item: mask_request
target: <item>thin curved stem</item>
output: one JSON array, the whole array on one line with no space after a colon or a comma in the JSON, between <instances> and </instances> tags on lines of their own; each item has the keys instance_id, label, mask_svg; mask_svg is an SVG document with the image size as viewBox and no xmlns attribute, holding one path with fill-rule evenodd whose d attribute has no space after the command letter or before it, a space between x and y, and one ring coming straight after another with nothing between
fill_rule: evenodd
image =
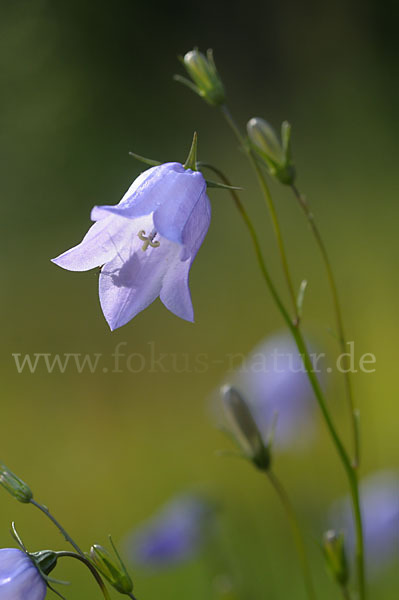
<instances>
[{"instance_id":1,"label":"thin curved stem","mask_svg":"<svg viewBox=\"0 0 399 600\"><path fill-rule=\"evenodd\" d=\"M341 589L342 595L344 599L345 600L351 600L351 596L347 586L342 586Z\"/></svg>"},{"instance_id":2,"label":"thin curved stem","mask_svg":"<svg viewBox=\"0 0 399 600\"><path fill-rule=\"evenodd\" d=\"M266 473L271 484L278 496L284 509L291 528L299 559L303 575L308 597L313 600L316 598L309 564L305 545L295 512L288 495L284 487L274 473L271 470Z\"/></svg>"},{"instance_id":3,"label":"thin curved stem","mask_svg":"<svg viewBox=\"0 0 399 600\"><path fill-rule=\"evenodd\" d=\"M352 464L349 456L341 440L330 414L319 382L314 372L313 365L303 337L299 327L299 322L294 323L290 317L269 274L262 252L256 231L248 214L238 195L234 190L230 190L236 206L249 232L253 243L258 264L266 284L295 341L305 367L307 375L331 437L342 463L348 479L352 503L356 534L356 559L358 579L359 595L360 600L365 600L366 596L365 583L364 556L364 540L357 473ZM212 169L226 184L230 185L229 181L221 171L210 165L203 164L208 168Z\"/></svg>"},{"instance_id":4,"label":"thin curved stem","mask_svg":"<svg viewBox=\"0 0 399 600\"><path fill-rule=\"evenodd\" d=\"M42 505L36 501L32 498L30 501L31 504L36 507L48 517L51 521L59 530L64 537L66 541L70 543L76 551L81 557L85 557L84 553L75 542L62 526L50 512L46 506Z\"/></svg>"},{"instance_id":5,"label":"thin curved stem","mask_svg":"<svg viewBox=\"0 0 399 600\"><path fill-rule=\"evenodd\" d=\"M360 449L358 419L358 413L354 403L352 386L350 374L349 358L347 354L347 345L342 314L337 287L330 259L327 250L308 204L305 197L301 194L296 186L292 184L291 188L298 202L306 217L320 251L325 267L331 291L336 321L340 347L344 361L344 374L347 400L350 412L354 450L354 459L353 463L354 467L358 467L360 460Z\"/></svg>"},{"instance_id":6,"label":"thin curved stem","mask_svg":"<svg viewBox=\"0 0 399 600\"><path fill-rule=\"evenodd\" d=\"M297 308L296 296L289 268L282 235L275 207L267 182L261 169L249 145L241 134L227 106L223 105L221 109L223 115L236 136L242 148L246 153L252 166L255 171L265 200L269 211L280 255L283 270L297 321L299 318Z\"/></svg>"},{"instance_id":7,"label":"thin curved stem","mask_svg":"<svg viewBox=\"0 0 399 600\"><path fill-rule=\"evenodd\" d=\"M87 566L91 572L97 583L101 589L103 595L106 600L111 600L107 589L101 577L98 572L88 559L84 555L76 554L72 552L65 551L61 551L56 553L57 557L67 557L74 558L78 560Z\"/></svg>"}]
</instances>

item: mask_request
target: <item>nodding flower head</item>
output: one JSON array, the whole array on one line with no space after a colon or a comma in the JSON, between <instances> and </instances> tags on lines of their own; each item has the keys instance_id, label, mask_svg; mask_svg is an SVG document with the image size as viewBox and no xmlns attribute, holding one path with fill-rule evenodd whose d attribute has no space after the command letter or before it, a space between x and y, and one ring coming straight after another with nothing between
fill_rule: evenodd
<instances>
[{"instance_id":1,"label":"nodding flower head","mask_svg":"<svg viewBox=\"0 0 399 600\"><path fill-rule=\"evenodd\" d=\"M84 237L81 243L53 259L54 263L67 270L82 272L100 266L99 291L102 310L111 330L121 327L149 305L158 297L169 310L183 319L193 322L193 310L189 286L189 272L193 261L206 235L210 223L211 207L206 191L206 182L202 174L178 163L167 163L147 169L137 178L117 205L95 206L90 216L95 222Z\"/></svg>"},{"instance_id":2,"label":"nodding flower head","mask_svg":"<svg viewBox=\"0 0 399 600\"><path fill-rule=\"evenodd\" d=\"M247 401L252 414L264 440L269 436L271 425L275 422L275 429L273 437L273 451L289 450L293 447L298 449L307 447L314 437L315 425L315 404L311 387L300 356L294 342L287 333L279 333L265 339L254 349L237 370L233 377L233 383L242 393Z\"/></svg>"},{"instance_id":3,"label":"nodding flower head","mask_svg":"<svg viewBox=\"0 0 399 600\"><path fill-rule=\"evenodd\" d=\"M127 544L128 552L134 562L143 566L156 568L169 566L192 558L202 547L211 534L214 514L214 505L203 496L189 493L175 497L146 522L137 528L129 537Z\"/></svg>"},{"instance_id":4,"label":"nodding flower head","mask_svg":"<svg viewBox=\"0 0 399 600\"><path fill-rule=\"evenodd\" d=\"M372 474L361 481L360 486L361 505L363 518L367 568L368 576L375 577L391 564L399 557L399 473L395 471L384 470ZM334 503L329 515L329 523L345 532L347 543L348 554L352 556L355 545L355 535L352 516L351 505L349 498L345 498Z\"/></svg>"}]
</instances>

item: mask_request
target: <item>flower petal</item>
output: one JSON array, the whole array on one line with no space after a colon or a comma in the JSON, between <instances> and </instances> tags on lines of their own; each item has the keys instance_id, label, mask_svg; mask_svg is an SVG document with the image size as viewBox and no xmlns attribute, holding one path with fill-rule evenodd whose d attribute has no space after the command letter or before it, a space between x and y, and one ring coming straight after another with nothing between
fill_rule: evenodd
<instances>
[{"instance_id":1,"label":"flower petal","mask_svg":"<svg viewBox=\"0 0 399 600\"><path fill-rule=\"evenodd\" d=\"M99 284L99 290L101 306L105 317L112 331L125 324L155 300L160 294L164 277L171 264L178 256L180 249L178 245L161 238L159 248L149 248L144 252L142 248L143 242L136 236L133 240L127 259L119 254L111 261L104 266L101 272ZM147 217L147 225L141 228L147 231L151 231L152 219Z\"/></svg>"},{"instance_id":2,"label":"flower petal","mask_svg":"<svg viewBox=\"0 0 399 600\"><path fill-rule=\"evenodd\" d=\"M114 258L114 257L126 243L126 239L132 235L132 226L136 230L132 223L123 218L108 214L107 218L101 220L92 225L80 244L68 250L51 261L65 269L73 271L84 271L92 269L108 262Z\"/></svg>"},{"instance_id":3,"label":"flower petal","mask_svg":"<svg viewBox=\"0 0 399 600\"><path fill-rule=\"evenodd\" d=\"M211 206L205 190L201 195L183 231L183 239L184 247L179 260L175 261L168 270L163 281L160 299L168 309L179 317L188 321L194 322L194 314L189 286L189 272L195 256L205 237L209 227L211 215Z\"/></svg>"},{"instance_id":4,"label":"flower petal","mask_svg":"<svg viewBox=\"0 0 399 600\"><path fill-rule=\"evenodd\" d=\"M133 183L120 202L116 205L111 205L97 206L93 208L91 216L92 220L98 220L103 218L105 214L111 213L120 215L129 218L133 218L150 214L157 210L169 197L175 197L185 185L189 185L187 178L188 173L180 163L166 163L159 166L153 167L147 170L138 177Z\"/></svg>"},{"instance_id":5,"label":"flower petal","mask_svg":"<svg viewBox=\"0 0 399 600\"><path fill-rule=\"evenodd\" d=\"M46 585L42 577L30 558L23 552L17 549L0 549L0 594L1 600L40 600L44 600L47 589Z\"/></svg>"},{"instance_id":6,"label":"flower petal","mask_svg":"<svg viewBox=\"0 0 399 600\"><path fill-rule=\"evenodd\" d=\"M201 195L190 216L183 231L182 240L184 247L184 251L181 257L183 261L187 256L194 258L203 242L209 227L211 219L211 205L205 189Z\"/></svg>"},{"instance_id":7,"label":"flower petal","mask_svg":"<svg viewBox=\"0 0 399 600\"><path fill-rule=\"evenodd\" d=\"M173 187L165 198L164 202L158 207L154 213L154 226L159 233L171 241L182 244L183 242L183 232L188 223L192 220L192 216L199 202L206 189L206 183L201 173L187 170L175 179Z\"/></svg>"},{"instance_id":8,"label":"flower petal","mask_svg":"<svg viewBox=\"0 0 399 600\"><path fill-rule=\"evenodd\" d=\"M191 258L182 262L178 257L168 270L163 281L162 288L160 294L160 298L166 308L179 317L190 322L194 322L194 314L189 286L189 272L192 262Z\"/></svg>"}]
</instances>

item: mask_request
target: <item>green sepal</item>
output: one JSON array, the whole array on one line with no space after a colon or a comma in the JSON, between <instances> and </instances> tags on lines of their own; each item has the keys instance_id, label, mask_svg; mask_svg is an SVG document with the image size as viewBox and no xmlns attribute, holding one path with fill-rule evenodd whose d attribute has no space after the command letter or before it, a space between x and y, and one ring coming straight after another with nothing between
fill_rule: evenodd
<instances>
[{"instance_id":1,"label":"green sepal","mask_svg":"<svg viewBox=\"0 0 399 600\"><path fill-rule=\"evenodd\" d=\"M190 169L193 171L197 171L197 149L198 137L197 132L194 132L192 142L189 153L185 162L183 165L184 169Z\"/></svg>"},{"instance_id":2,"label":"green sepal","mask_svg":"<svg viewBox=\"0 0 399 600\"><path fill-rule=\"evenodd\" d=\"M287 121L283 121L281 128L281 135L282 145L285 157L286 163L290 163L292 158L291 141L291 124Z\"/></svg>"},{"instance_id":3,"label":"green sepal","mask_svg":"<svg viewBox=\"0 0 399 600\"><path fill-rule=\"evenodd\" d=\"M201 97L203 97L203 95L198 87L185 77L177 74L173 75L173 80L180 83L184 85ZM183 58L182 60L183 64L184 64Z\"/></svg>"},{"instance_id":4,"label":"green sepal","mask_svg":"<svg viewBox=\"0 0 399 600\"><path fill-rule=\"evenodd\" d=\"M303 280L300 285L296 302L298 316L302 319L304 298L308 283L307 280Z\"/></svg>"},{"instance_id":5,"label":"green sepal","mask_svg":"<svg viewBox=\"0 0 399 600\"><path fill-rule=\"evenodd\" d=\"M218 182L217 182L210 180L206 180L206 183L208 188L212 188L228 190L242 191L244 188L236 186L232 186Z\"/></svg>"},{"instance_id":6,"label":"green sepal","mask_svg":"<svg viewBox=\"0 0 399 600\"><path fill-rule=\"evenodd\" d=\"M152 159L147 158L140 155L136 153L130 151L129 154L131 156L137 160L141 162L150 166L160 166L162 163L159 161Z\"/></svg>"}]
</instances>

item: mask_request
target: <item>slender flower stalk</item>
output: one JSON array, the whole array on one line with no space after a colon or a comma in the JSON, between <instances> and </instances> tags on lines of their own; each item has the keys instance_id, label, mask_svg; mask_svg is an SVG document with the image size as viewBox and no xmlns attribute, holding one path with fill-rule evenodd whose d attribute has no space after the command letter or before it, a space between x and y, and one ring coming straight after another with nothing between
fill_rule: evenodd
<instances>
[{"instance_id":1,"label":"slender flower stalk","mask_svg":"<svg viewBox=\"0 0 399 600\"><path fill-rule=\"evenodd\" d=\"M246 400L235 387L227 385L221 389L222 400L228 423L227 428L241 450L241 456L246 458L259 470L266 474L284 509L292 532L304 580L305 586L309 600L316 600L306 548L297 517L286 490L271 469L272 456L271 451L272 439L265 443L256 421Z\"/></svg>"},{"instance_id":2,"label":"slender flower stalk","mask_svg":"<svg viewBox=\"0 0 399 600\"><path fill-rule=\"evenodd\" d=\"M221 109L223 115L236 136L247 156L255 171L265 199L271 218L280 255L282 265L290 296L295 310L296 320L298 320L296 296L289 268L282 235L274 203L265 177L249 144L245 141L230 112L227 106L223 105Z\"/></svg>"},{"instance_id":3,"label":"slender flower stalk","mask_svg":"<svg viewBox=\"0 0 399 600\"><path fill-rule=\"evenodd\" d=\"M101 590L105 599L106 600L111 600L109 593L101 577L94 566L93 566L88 558L83 554L78 554L71 552L65 551L61 551L56 553L58 558L65 557L69 557L78 560L87 566L90 571L95 579ZM134 598L133 596L130 597Z\"/></svg>"},{"instance_id":4,"label":"slender flower stalk","mask_svg":"<svg viewBox=\"0 0 399 600\"><path fill-rule=\"evenodd\" d=\"M330 259L327 250L315 221L314 216L305 198L299 191L294 183L291 188L298 202L306 217L320 251L326 271L331 291L336 321L339 342L342 354L345 360L344 371L345 382L347 398L351 419L354 449L354 467L358 467L360 460L360 449L358 419L358 411L354 403L352 385L349 370L347 351L346 345L347 345L338 291Z\"/></svg>"},{"instance_id":5,"label":"slender flower stalk","mask_svg":"<svg viewBox=\"0 0 399 600\"><path fill-rule=\"evenodd\" d=\"M236 191L230 190L237 208L251 236L259 266L266 284L295 341L302 358L311 385L322 413L332 439L347 475L352 501L357 543L356 548L356 558L359 594L360 600L366 599L364 560L364 539L357 472L353 465L331 417L320 385L313 368L312 362L299 326L299 322L293 322L271 278L264 259L256 231L249 216ZM229 182L222 172L209 165L202 165L212 169L228 186Z\"/></svg>"},{"instance_id":6,"label":"slender flower stalk","mask_svg":"<svg viewBox=\"0 0 399 600\"><path fill-rule=\"evenodd\" d=\"M37 508L47 516L50 520L59 530L63 536L65 540L71 544L75 550L81 557L86 558L84 553L63 527L50 512L48 508L41 504L36 501L32 498L30 501L31 504Z\"/></svg>"},{"instance_id":7,"label":"slender flower stalk","mask_svg":"<svg viewBox=\"0 0 399 600\"><path fill-rule=\"evenodd\" d=\"M313 585L309 562L308 561L306 549L303 538L294 509L289 498L288 494L283 486L271 469L267 473L268 478L272 486L277 494L284 509L289 522L299 558L303 574L308 597L314 600L316 597Z\"/></svg>"},{"instance_id":8,"label":"slender flower stalk","mask_svg":"<svg viewBox=\"0 0 399 600\"><path fill-rule=\"evenodd\" d=\"M342 590L342 595L344 599L345 600L351 600L351 597L349 591L347 587L343 587Z\"/></svg>"}]
</instances>

